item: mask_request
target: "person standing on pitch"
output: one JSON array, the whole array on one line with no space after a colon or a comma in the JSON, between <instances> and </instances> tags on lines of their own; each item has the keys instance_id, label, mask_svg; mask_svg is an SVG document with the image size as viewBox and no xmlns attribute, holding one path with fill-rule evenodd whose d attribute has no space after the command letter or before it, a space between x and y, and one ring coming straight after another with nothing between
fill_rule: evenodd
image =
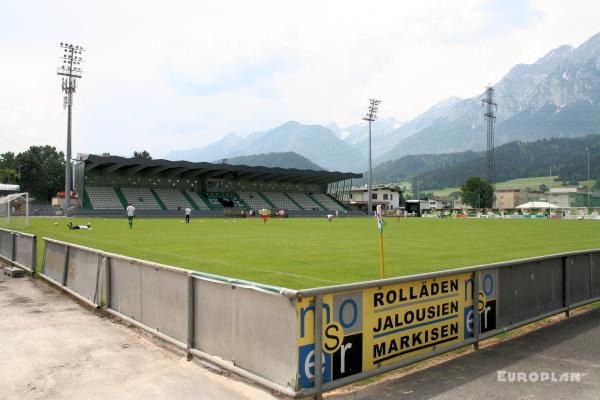
<instances>
[{"instance_id":1,"label":"person standing on pitch","mask_svg":"<svg viewBox=\"0 0 600 400\"><path fill-rule=\"evenodd\" d=\"M135 216L135 207L133 206L129 203L127 208L126 211L127 218L128 220L129 228L132 229L133 221L133 220Z\"/></svg>"},{"instance_id":2,"label":"person standing on pitch","mask_svg":"<svg viewBox=\"0 0 600 400\"><path fill-rule=\"evenodd\" d=\"M191 212L192 212L191 208L189 206L185 208L185 217L186 223L189 223L190 221Z\"/></svg>"}]
</instances>

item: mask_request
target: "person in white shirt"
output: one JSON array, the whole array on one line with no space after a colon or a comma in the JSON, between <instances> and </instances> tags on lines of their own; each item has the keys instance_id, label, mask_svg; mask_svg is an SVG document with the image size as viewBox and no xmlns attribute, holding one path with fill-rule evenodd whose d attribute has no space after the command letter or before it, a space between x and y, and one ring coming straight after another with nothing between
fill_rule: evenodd
<instances>
[{"instance_id":1,"label":"person in white shirt","mask_svg":"<svg viewBox=\"0 0 600 400\"><path fill-rule=\"evenodd\" d=\"M185 208L185 217L186 223L189 223L190 221L191 212L192 212L191 208L189 206Z\"/></svg>"},{"instance_id":2,"label":"person in white shirt","mask_svg":"<svg viewBox=\"0 0 600 400\"><path fill-rule=\"evenodd\" d=\"M130 204L129 204L126 210L126 214L128 219L129 228L132 229L133 221L133 220L135 216L135 207Z\"/></svg>"}]
</instances>

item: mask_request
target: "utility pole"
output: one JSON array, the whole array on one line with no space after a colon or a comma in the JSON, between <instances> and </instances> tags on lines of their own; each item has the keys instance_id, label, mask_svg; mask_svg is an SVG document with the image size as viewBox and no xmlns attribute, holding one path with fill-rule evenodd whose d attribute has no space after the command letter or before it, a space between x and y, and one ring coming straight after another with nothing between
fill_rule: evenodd
<instances>
[{"instance_id":1,"label":"utility pole","mask_svg":"<svg viewBox=\"0 0 600 400\"><path fill-rule=\"evenodd\" d=\"M550 162L549 169L549 188L548 203L552 204L551 202L551 198L552 180L552 165Z\"/></svg>"},{"instance_id":2,"label":"utility pole","mask_svg":"<svg viewBox=\"0 0 600 400\"><path fill-rule=\"evenodd\" d=\"M588 147L590 146L586 147L587 155L587 207L589 210L590 204L590 147Z\"/></svg>"},{"instance_id":3,"label":"utility pole","mask_svg":"<svg viewBox=\"0 0 600 400\"><path fill-rule=\"evenodd\" d=\"M83 61L81 54L84 50L81 46L60 42L60 48L64 51L60 58L62 65L57 68L57 74L63 76L62 81L62 90L65 94L63 106L68 109L67 124L66 164L65 179L65 201L64 210L65 214L69 211L71 204L72 178L71 153L71 145L72 113L73 94L76 90L76 79L81 77L82 71L80 66Z\"/></svg>"},{"instance_id":4,"label":"utility pole","mask_svg":"<svg viewBox=\"0 0 600 400\"><path fill-rule=\"evenodd\" d=\"M368 122L369 131L368 142L368 201L368 214L371 215L372 211L372 144L371 125L373 121L375 121L377 110L378 112L378 107L381 101L374 99L370 99L369 104L368 112L362 119Z\"/></svg>"},{"instance_id":5,"label":"utility pole","mask_svg":"<svg viewBox=\"0 0 600 400\"><path fill-rule=\"evenodd\" d=\"M497 110L497 105L494 101L494 88L491 86L487 86L485 94L485 98L481 100L485 109L484 117L486 121L486 134L487 138L486 151L486 178L491 185L495 186L495 165L494 142L494 125L496 118L494 111Z\"/></svg>"}]
</instances>

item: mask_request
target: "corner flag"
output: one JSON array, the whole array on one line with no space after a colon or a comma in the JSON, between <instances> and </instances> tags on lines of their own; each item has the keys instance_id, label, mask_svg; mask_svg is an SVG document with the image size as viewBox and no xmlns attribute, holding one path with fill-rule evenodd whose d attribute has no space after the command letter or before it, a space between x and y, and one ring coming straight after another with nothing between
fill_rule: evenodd
<instances>
[{"instance_id":1,"label":"corner flag","mask_svg":"<svg viewBox=\"0 0 600 400\"><path fill-rule=\"evenodd\" d=\"M384 219L383 221L382 210L381 205L377 205L376 212L376 216L378 229L381 234L382 234L385 223Z\"/></svg>"},{"instance_id":2,"label":"corner flag","mask_svg":"<svg viewBox=\"0 0 600 400\"><path fill-rule=\"evenodd\" d=\"M382 209L381 205L377 205L376 211L377 227L378 225L380 244L380 273L381 279L384 279L384 251L383 232L383 228L386 222L383 220Z\"/></svg>"}]
</instances>

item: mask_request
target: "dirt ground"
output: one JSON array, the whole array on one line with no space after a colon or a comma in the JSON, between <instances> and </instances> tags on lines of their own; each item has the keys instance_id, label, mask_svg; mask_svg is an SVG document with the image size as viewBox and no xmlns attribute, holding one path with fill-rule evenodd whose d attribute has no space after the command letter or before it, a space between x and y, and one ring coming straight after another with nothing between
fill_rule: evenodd
<instances>
[{"instance_id":1,"label":"dirt ground","mask_svg":"<svg viewBox=\"0 0 600 400\"><path fill-rule=\"evenodd\" d=\"M277 399L273 395L262 389L228 375L207 368L198 361L187 361L184 352L155 338L151 335L83 305L40 279L24 278L6 278L0 269L0 398L4 400L15 399L103 399L204 399L219 400L242 399Z\"/></svg>"}]
</instances>

